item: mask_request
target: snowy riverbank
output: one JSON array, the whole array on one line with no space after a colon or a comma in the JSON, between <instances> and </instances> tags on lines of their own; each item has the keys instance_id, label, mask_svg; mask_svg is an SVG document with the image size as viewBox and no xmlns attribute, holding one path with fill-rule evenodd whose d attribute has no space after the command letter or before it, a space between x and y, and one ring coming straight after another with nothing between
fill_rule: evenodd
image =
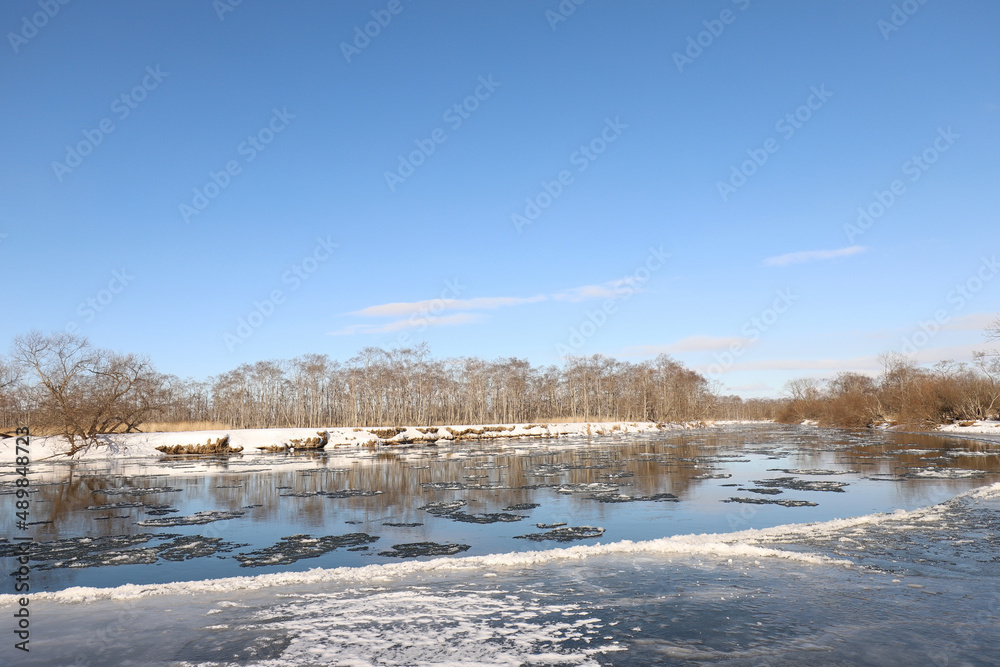
<instances>
[{"instance_id":1,"label":"snowy riverbank","mask_svg":"<svg viewBox=\"0 0 1000 667\"><path fill-rule=\"evenodd\" d=\"M103 445L79 451L71 459L97 459L155 457L165 456L156 448L192 445L203 445L228 436L230 448L243 448L243 454L256 454L268 447L295 446L295 441L302 441L326 434L326 450L353 447L395 447L462 440L506 439L517 438L553 438L563 436L603 436L619 434L636 434L709 427L713 422L689 422L671 423L618 421L614 422L588 422L390 427L366 427L243 429L117 434L101 436ZM60 436L31 436L31 458L35 461L53 457L59 460L70 460L63 454L70 448L67 440ZM0 460L14 460L15 438L0 439Z\"/></svg>"},{"instance_id":2,"label":"snowy riverbank","mask_svg":"<svg viewBox=\"0 0 1000 667\"><path fill-rule=\"evenodd\" d=\"M959 422L951 424L938 426L936 430L938 432L961 435L964 434L983 434L1000 436L1000 421L990 420L979 420L970 422Z\"/></svg>"}]
</instances>

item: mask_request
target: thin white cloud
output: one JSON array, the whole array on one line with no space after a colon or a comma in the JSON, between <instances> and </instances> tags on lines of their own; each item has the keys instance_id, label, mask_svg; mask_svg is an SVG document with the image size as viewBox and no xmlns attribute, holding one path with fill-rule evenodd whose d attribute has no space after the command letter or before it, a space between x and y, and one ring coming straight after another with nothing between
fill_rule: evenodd
<instances>
[{"instance_id":1,"label":"thin white cloud","mask_svg":"<svg viewBox=\"0 0 1000 667\"><path fill-rule=\"evenodd\" d=\"M451 315L414 317L394 321L383 324L363 324L351 325L335 331L330 332L326 335L348 335L361 333L368 334L392 333L404 329L462 325L483 321L483 315L471 313L456 313Z\"/></svg>"},{"instance_id":2,"label":"thin white cloud","mask_svg":"<svg viewBox=\"0 0 1000 667\"><path fill-rule=\"evenodd\" d=\"M791 264L802 263L835 259L854 255L865 252L867 248L856 245L839 249L806 251L793 252L767 258L762 261L765 266L785 266Z\"/></svg>"},{"instance_id":3,"label":"thin white cloud","mask_svg":"<svg viewBox=\"0 0 1000 667\"><path fill-rule=\"evenodd\" d=\"M383 324L352 324L326 334L333 335L388 333L408 328L432 326L446 326L484 321L484 316L458 311L493 310L553 300L571 302L601 299L614 299L640 290L633 279L619 279L600 284L584 285L549 294L539 294L528 297L499 296L464 299L442 298L408 302L394 302L370 306L348 313L353 316L406 318ZM442 315L450 310L452 314Z\"/></svg>"},{"instance_id":4,"label":"thin white cloud","mask_svg":"<svg viewBox=\"0 0 1000 667\"><path fill-rule=\"evenodd\" d=\"M721 367L721 372L750 371L802 371L821 370L837 372L842 371L855 371L878 370L880 367L876 356L865 356L848 359L783 359L748 362L739 362ZM719 365L710 363L693 367L700 372L718 373L720 369Z\"/></svg>"},{"instance_id":5,"label":"thin white cloud","mask_svg":"<svg viewBox=\"0 0 1000 667\"><path fill-rule=\"evenodd\" d=\"M597 285L586 285L572 288L553 294L552 297L554 300L576 302L593 299L603 299L614 298L622 294L616 291L614 285L610 283Z\"/></svg>"},{"instance_id":6,"label":"thin white cloud","mask_svg":"<svg viewBox=\"0 0 1000 667\"><path fill-rule=\"evenodd\" d=\"M962 345L943 347L928 347L918 351L912 356L919 364L934 364L940 361L949 360L960 362L971 362L974 352L985 351L989 349L989 344L983 343Z\"/></svg>"},{"instance_id":7,"label":"thin white cloud","mask_svg":"<svg viewBox=\"0 0 1000 667\"><path fill-rule=\"evenodd\" d=\"M749 338L733 337L720 337L698 335L686 337L671 344L634 346L626 348L623 352L623 356L653 356L663 353L670 354L688 352L717 351L729 349L734 344L748 345L752 342Z\"/></svg>"},{"instance_id":8,"label":"thin white cloud","mask_svg":"<svg viewBox=\"0 0 1000 667\"><path fill-rule=\"evenodd\" d=\"M963 331L973 330L974 331L984 331L998 321L998 316L997 312L980 312L976 313L972 313L952 318L942 326L943 329Z\"/></svg>"},{"instance_id":9,"label":"thin white cloud","mask_svg":"<svg viewBox=\"0 0 1000 667\"><path fill-rule=\"evenodd\" d=\"M399 302L370 306L350 314L368 317L401 317L417 314L434 314L450 310L491 310L500 308L544 301L547 297L543 294L530 297L481 297L469 299L435 299L412 302Z\"/></svg>"},{"instance_id":10,"label":"thin white cloud","mask_svg":"<svg viewBox=\"0 0 1000 667\"><path fill-rule=\"evenodd\" d=\"M780 359L740 362L721 367L717 364L710 363L700 364L692 367L699 372L715 374L742 371L826 371L828 376L842 371L863 372L881 372L882 366L877 354L844 359L821 358L817 359ZM932 365L944 360L951 360L959 362L970 362L974 352L983 350L985 346L980 344L968 344L970 345L930 347L922 348L909 356L920 365Z\"/></svg>"}]
</instances>

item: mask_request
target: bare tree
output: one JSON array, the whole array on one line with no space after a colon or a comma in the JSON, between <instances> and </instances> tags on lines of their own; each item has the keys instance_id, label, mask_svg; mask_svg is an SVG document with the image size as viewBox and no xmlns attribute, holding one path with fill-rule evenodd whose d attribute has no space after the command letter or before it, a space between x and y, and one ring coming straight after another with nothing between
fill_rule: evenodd
<instances>
[{"instance_id":1,"label":"bare tree","mask_svg":"<svg viewBox=\"0 0 1000 667\"><path fill-rule=\"evenodd\" d=\"M987 340L995 342L1000 342L1000 317L999 315L995 321L987 327L985 333Z\"/></svg>"},{"instance_id":2,"label":"bare tree","mask_svg":"<svg viewBox=\"0 0 1000 667\"><path fill-rule=\"evenodd\" d=\"M147 359L129 354L121 354L91 346L86 338L68 333L44 335L36 330L14 339L13 352L14 362L38 380L39 411L69 442L68 456L99 441L98 435L122 431L133 431L158 410L154 402L163 377L157 374Z\"/></svg>"}]
</instances>

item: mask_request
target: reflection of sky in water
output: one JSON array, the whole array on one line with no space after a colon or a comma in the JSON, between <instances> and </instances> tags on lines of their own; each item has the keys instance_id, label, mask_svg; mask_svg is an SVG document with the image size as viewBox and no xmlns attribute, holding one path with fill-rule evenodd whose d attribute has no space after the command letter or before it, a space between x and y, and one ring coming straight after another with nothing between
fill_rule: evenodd
<instances>
[{"instance_id":1,"label":"reflection of sky in water","mask_svg":"<svg viewBox=\"0 0 1000 667\"><path fill-rule=\"evenodd\" d=\"M230 552L181 562L34 571L32 576L41 591L76 585L112 586L127 582L152 583L392 561L376 554L394 544L424 541L472 545L465 555L534 550L563 544L512 539L536 531L535 523L604 526L603 542L649 539L678 534L720 532L824 520L935 504L967 489L1000 480L1000 456L943 456L956 450L991 451L990 446L951 438L866 432L852 433L795 427L757 425L610 439L464 443L391 452L333 451L313 457L277 455L235 457L227 462L185 461L172 462L120 461L109 464L32 464L39 492L32 496L32 520L52 519L53 524L34 526L36 540L135 533L198 535L251 545L241 551L270 547L282 537L304 532L316 536L364 532L382 538L367 552L341 549L288 565L242 569ZM680 502L601 503L582 494L559 494L554 488L430 490L421 485L434 482L509 485L611 483L628 496L676 493ZM148 517L142 507L95 511L86 506L131 501L169 505L179 511L165 516L180 517L207 510L246 511L243 517L196 526L140 527L135 522ZM459 522L418 509L430 501L468 500L463 511L473 514L499 511L518 503L540 503L536 509L512 512L528 517L513 523L476 524ZM773 497L741 491L759 480L788 477L849 482L844 493L787 489ZM913 479L877 482L865 476L894 476L929 467L989 470L988 476L974 479ZM733 496L817 501L817 507L788 507L720 502ZM290 493L328 492L347 489L381 491L381 495L354 498L280 497ZM93 493L102 489L151 486L180 488L180 492L136 496ZM775 471L780 468L855 471L847 474L816 476ZM13 496L0 496L4 521L11 521ZM633 472L632 476L608 480L608 473ZM424 523L415 527L388 527L386 523ZM722 474L730 478L702 479L698 476Z\"/></svg>"}]
</instances>

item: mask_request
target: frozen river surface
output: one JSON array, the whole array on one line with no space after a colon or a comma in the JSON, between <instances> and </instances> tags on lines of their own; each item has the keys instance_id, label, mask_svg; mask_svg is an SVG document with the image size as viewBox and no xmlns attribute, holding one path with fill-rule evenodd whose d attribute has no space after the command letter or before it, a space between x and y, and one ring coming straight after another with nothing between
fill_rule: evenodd
<instances>
[{"instance_id":1,"label":"frozen river surface","mask_svg":"<svg viewBox=\"0 0 1000 667\"><path fill-rule=\"evenodd\" d=\"M24 665L265 664L417 665L886 664L989 665L1000 652L1000 447L991 443L935 437L753 424L654 436L464 444L410 450L246 457L219 461L127 461L105 464L35 464L34 518L49 522L34 525L31 653L3 652ZM4 617L13 608L11 596L0 599Z\"/></svg>"}]
</instances>

